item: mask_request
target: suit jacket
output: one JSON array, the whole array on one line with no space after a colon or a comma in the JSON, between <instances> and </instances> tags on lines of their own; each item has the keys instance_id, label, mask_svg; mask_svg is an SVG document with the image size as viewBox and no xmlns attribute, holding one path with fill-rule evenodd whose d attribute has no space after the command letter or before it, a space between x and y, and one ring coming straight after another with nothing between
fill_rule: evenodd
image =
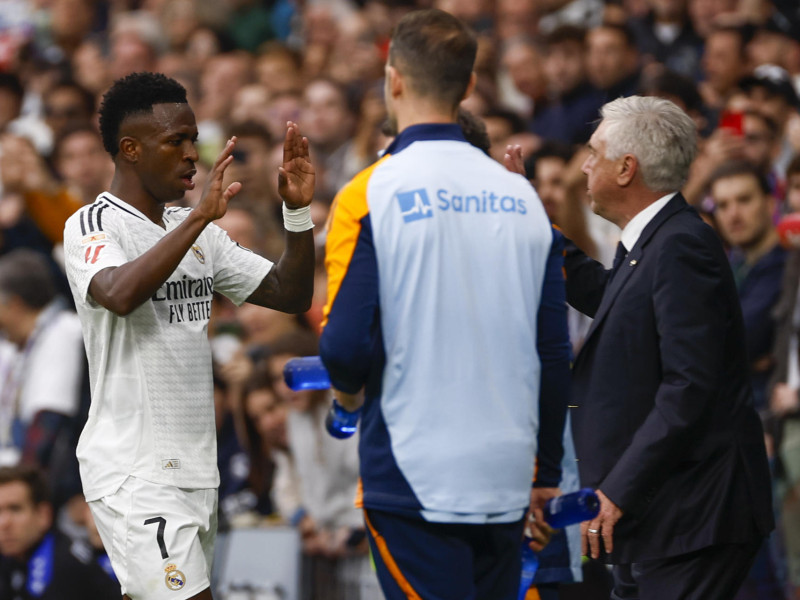
<instances>
[{"instance_id":1,"label":"suit jacket","mask_svg":"<svg viewBox=\"0 0 800 600\"><path fill-rule=\"evenodd\" d=\"M769 474L761 425L752 403L743 321L733 277L719 239L678 194L651 221L614 276L572 245L566 254L567 294L570 305L595 318L574 364L572 423L582 484L600 489L625 512L615 529L612 563L627 563L687 553L717 543L754 541L773 529Z\"/></svg>"}]
</instances>

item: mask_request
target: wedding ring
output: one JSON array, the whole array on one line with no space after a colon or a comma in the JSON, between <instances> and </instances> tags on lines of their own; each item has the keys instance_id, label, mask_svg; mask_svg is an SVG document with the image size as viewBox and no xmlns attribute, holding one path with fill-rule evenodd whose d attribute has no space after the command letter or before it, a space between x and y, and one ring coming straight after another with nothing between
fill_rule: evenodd
<instances>
[{"instance_id":1,"label":"wedding ring","mask_svg":"<svg viewBox=\"0 0 800 600\"><path fill-rule=\"evenodd\" d=\"M596 529L593 529L589 528L588 531L589 533L594 534L599 534L600 530Z\"/></svg>"}]
</instances>

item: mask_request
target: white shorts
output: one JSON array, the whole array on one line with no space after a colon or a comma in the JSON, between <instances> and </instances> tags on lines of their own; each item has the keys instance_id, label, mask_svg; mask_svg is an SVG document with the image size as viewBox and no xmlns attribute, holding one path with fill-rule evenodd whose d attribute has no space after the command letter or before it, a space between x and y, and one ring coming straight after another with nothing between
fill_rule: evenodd
<instances>
[{"instance_id":1,"label":"white shorts","mask_svg":"<svg viewBox=\"0 0 800 600\"><path fill-rule=\"evenodd\" d=\"M187 489L156 484L130 476L115 493L89 503L99 533L123 592L132 600L185 600L210 587L210 576L217 525L217 489Z\"/></svg>"}]
</instances>

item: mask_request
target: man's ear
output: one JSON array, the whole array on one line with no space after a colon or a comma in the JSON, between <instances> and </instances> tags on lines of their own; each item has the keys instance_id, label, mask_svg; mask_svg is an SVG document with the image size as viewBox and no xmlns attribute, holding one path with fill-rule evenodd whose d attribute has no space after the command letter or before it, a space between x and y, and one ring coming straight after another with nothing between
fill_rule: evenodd
<instances>
[{"instance_id":1,"label":"man's ear","mask_svg":"<svg viewBox=\"0 0 800 600\"><path fill-rule=\"evenodd\" d=\"M631 154L625 154L619 161L617 176L617 184L621 187L625 187L632 183L638 171L638 162L635 156Z\"/></svg>"},{"instance_id":2,"label":"man's ear","mask_svg":"<svg viewBox=\"0 0 800 600\"><path fill-rule=\"evenodd\" d=\"M138 162L141 149L139 142L134 137L126 136L119 140L119 154L126 160L132 163Z\"/></svg>"},{"instance_id":3,"label":"man's ear","mask_svg":"<svg viewBox=\"0 0 800 600\"><path fill-rule=\"evenodd\" d=\"M386 76L388 80L388 89L392 98L396 98L403 94L405 87L405 82L401 73L394 67L390 65L386 65Z\"/></svg>"},{"instance_id":4,"label":"man's ear","mask_svg":"<svg viewBox=\"0 0 800 600\"><path fill-rule=\"evenodd\" d=\"M462 101L470 97L475 88L477 81L477 75L473 70L471 73L469 82L463 97Z\"/></svg>"}]
</instances>

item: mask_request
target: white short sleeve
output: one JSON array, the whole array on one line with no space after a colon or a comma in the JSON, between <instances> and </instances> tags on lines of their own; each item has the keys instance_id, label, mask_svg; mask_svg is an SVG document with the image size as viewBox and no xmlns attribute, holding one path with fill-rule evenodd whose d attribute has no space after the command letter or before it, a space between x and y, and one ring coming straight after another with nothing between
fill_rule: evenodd
<instances>
[{"instance_id":1,"label":"white short sleeve","mask_svg":"<svg viewBox=\"0 0 800 600\"><path fill-rule=\"evenodd\" d=\"M255 290L273 267L273 263L232 241L224 230L212 223L205 230L214 252L214 274L215 290L226 296L237 305L241 305Z\"/></svg>"},{"instance_id":2,"label":"white short sleeve","mask_svg":"<svg viewBox=\"0 0 800 600\"><path fill-rule=\"evenodd\" d=\"M121 266L127 262L126 256L118 240L113 227L107 227L102 231L89 232L81 228L81 221L87 208L82 208L70 217L65 225L64 240L65 263L68 276L71 281L76 300L81 299L91 305L96 306L94 300L90 298L88 291L91 280L97 273L105 268Z\"/></svg>"}]
</instances>

